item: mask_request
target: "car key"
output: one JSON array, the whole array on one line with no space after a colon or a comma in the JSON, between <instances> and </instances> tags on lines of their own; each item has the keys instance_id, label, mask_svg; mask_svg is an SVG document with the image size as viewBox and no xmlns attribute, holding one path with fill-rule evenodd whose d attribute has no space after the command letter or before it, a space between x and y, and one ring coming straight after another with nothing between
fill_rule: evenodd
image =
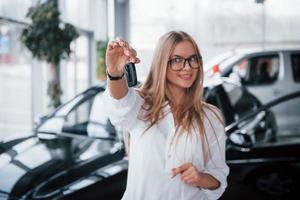
<instances>
[{"instance_id":1,"label":"car key","mask_svg":"<svg viewBox=\"0 0 300 200\"><path fill-rule=\"evenodd\" d=\"M125 68L125 74L128 85L128 87L132 87L136 85L137 85L137 76L135 66L135 64L131 62L129 63L128 63L124 66Z\"/></svg>"}]
</instances>

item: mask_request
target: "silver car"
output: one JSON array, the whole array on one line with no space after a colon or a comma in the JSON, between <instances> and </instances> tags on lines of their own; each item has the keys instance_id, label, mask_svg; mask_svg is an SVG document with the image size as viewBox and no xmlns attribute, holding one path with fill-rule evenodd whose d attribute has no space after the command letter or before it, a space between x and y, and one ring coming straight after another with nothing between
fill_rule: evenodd
<instances>
[{"instance_id":1,"label":"silver car","mask_svg":"<svg viewBox=\"0 0 300 200\"><path fill-rule=\"evenodd\" d=\"M242 84L264 104L265 104L277 98L293 92L300 91L300 48L296 49L285 49L266 49L244 50L238 50L225 54L219 62L215 63L209 62L210 66L206 65L205 68L207 69L206 74L207 77L213 77L218 76L227 77ZM271 109L275 115L278 128L280 133L300 131L300 98L297 98L285 104L285 106L277 106Z\"/></svg>"}]
</instances>

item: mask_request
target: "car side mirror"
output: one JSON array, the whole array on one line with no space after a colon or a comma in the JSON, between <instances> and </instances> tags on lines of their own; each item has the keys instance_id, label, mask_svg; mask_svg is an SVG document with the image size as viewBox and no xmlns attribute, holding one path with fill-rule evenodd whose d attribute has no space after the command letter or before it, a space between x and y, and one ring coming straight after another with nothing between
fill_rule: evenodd
<instances>
[{"instance_id":1,"label":"car side mirror","mask_svg":"<svg viewBox=\"0 0 300 200\"><path fill-rule=\"evenodd\" d=\"M249 149L253 147L253 140L250 135L243 133L239 132L241 131L236 131L228 136L228 139L229 141L232 146L240 148L244 148L244 150Z\"/></svg>"}]
</instances>

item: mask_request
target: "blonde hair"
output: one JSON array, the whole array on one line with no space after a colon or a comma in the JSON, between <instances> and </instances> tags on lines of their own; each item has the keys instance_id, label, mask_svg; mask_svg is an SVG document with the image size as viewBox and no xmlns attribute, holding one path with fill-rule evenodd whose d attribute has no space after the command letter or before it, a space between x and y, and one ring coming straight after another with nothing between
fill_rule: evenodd
<instances>
[{"instance_id":1,"label":"blonde hair","mask_svg":"<svg viewBox=\"0 0 300 200\"><path fill-rule=\"evenodd\" d=\"M145 82L142 86L139 91L145 101L142 110L145 111L141 117L142 120L149 122L149 126L145 131L150 128L166 115L163 110L167 100L172 101L170 93L167 87L166 72L167 74L168 61L177 44L183 41L190 41L196 52L200 65L196 79L190 88L189 87L186 91L185 97L181 103L176 109L175 118L178 123L176 127L176 133L182 134L184 129L187 133L191 133L192 129L195 129L194 125L197 121L198 128L202 143L203 156L205 161L207 161L207 154L205 149L210 149L205 147L205 140L207 144L207 139L204 124L205 117L208 119L204 110L206 108L212 111L223 124L223 121L216 112L214 107L202 101L203 91L203 79L204 75L202 58L198 47L195 41L186 33L182 31L171 31L161 37L155 49L149 74ZM211 121L209 122L211 126L212 127Z\"/></svg>"}]
</instances>

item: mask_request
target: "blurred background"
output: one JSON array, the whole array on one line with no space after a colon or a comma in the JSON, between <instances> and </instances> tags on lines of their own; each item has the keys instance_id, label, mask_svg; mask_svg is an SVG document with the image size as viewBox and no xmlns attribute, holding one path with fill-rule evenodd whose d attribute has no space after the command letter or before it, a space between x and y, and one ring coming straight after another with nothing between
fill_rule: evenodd
<instances>
[{"instance_id":1,"label":"blurred background","mask_svg":"<svg viewBox=\"0 0 300 200\"><path fill-rule=\"evenodd\" d=\"M275 98L273 94L278 97L300 90L300 0L175 0L154 0L150 1L142 0L41 0L0 0L0 150L6 151L6 146L2 147L1 139L14 135L31 134L43 116L53 112L57 106L71 104L68 108L78 104L66 103L76 95L93 86L102 84L106 77L105 72L105 53L107 42L119 36L128 41L137 51L142 63L136 65L138 80L143 81L148 72L154 48L160 36L171 30L183 30L190 34L198 43L204 62L204 70L212 73L206 73L207 77L214 73L222 72L222 76L229 77L229 73L234 71L234 66L244 58L255 67L261 68L263 62L273 66L273 76L276 80L257 82L246 80L245 84L255 97L249 96L241 100L241 105L245 106L248 98L257 103L252 109L253 110ZM43 36L42 30L32 31L36 34L33 38L25 37L34 25L34 16L27 13L35 11L29 8L49 2L57 2L57 9L42 13L39 19L44 17L52 20L60 30L69 30L64 37L69 38L70 45L63 48L67 53L56 62L52 63L45 59L34 57L26 42L38 38L39 34ZM277 124L281 134L286 134L285 130L290 129L293 122L292 133L296 133L299 140L300 130L299 124L300 116L299 97L298 100L280 107L277 116ZM235 53L241 49L271 49L272 51L263 55L255 51L252 55ZM247 196L230 197L241 189L232 184L233 192L225 194L226 199L239 199ZM276 132L277 128L268 125L269 118L274 118L272 114L266 115L268 119L259 124ZM268 188L267 183L262 181L274 179L270 173L270 177L263 177L258 184L262 184L261 188ZM53 37L52 43L56 46L66 40L62 37ZM245 158L244 152L249 151L245 141L238 148ZM228 116L228 124L233 123L243 116ZM286 148L287 152L299 152L300 146L298 142L294 149ZM7 162L0 153L0 169ZM255 156L245 161L246 164L260 160ZM238 93L228 92L230 98L237 99ZM266 89L260 91L250 88L261 85ZM295 160L299 159L299 155L292 154L288 159ZM233 158L232 166L243 159ZM244 188L246 194L253 194L252 189ZM80 118L81 111L76 112L76 123ZM293 73L284 69L293 65ZM290 184L286 179L281 179L283 185ZM277 158L282 158L284 153L280 150ZM0 192L4 183L0 177ZM231 112L230 107L224 106L225 111ZM292 51L275 50L280 49L297 49ZM32 46L39 52L48 48L41 49ZM48 23L36 23L36 25L42 26ZM231 103L238 102L237 100L230 99ZM59 99L53 105L54 98ZM44 31L51 27L46 25ZM266 136L270 133L264 129ZM272 154L273 150L267 150L267 152ZM254 195L248 198L258 198ZM272 91L272 95L265 91ZM54 116L49 115L47 120ZM0 170L0 175L5 172ZM59 11L59 17L55 18ZM298 186L300 181L296 179ZM269 198L262 196L264 200ZM275 199L287 199L279 197ZM71 52L67 51L70 46Z\"/></svg>"},{"instance_id":2,"label":"blurred background","mask_svg":"<svg viewBox=\"0 0 300 200\"><path fill-rule=\"evenodd\" d=\"M148 1L132 0L59 0L59 9L61 13L61 19L74 25L79 31L80 36L71 44L72 52L70 59L62 61L60 65L60 76L63 93L62 98L62 103L92 85L96 84L99 79L104 77L100 75L101 55L101 45L105 47L105 42L118 36L127 39L137 50L142 62L137 66L137 70L139 78L146 75L151 62L153 49L159 37L169 30L184 30L193 36L199 45L205 62L219 54L236 48L253 47L300 46L300 24L299 20L300 14L299 10L300 0L200 0L167 0L163 1L157 0ZM31 130L34 118L48 112L47 83L49 76L48 69L43 62L33 59L28 51L20 41L21 30L30 23L30 18L26 17L29 7L39 2L35 0L0 0L0 7L0 114L0 134L8 134Z\"/></svg>"}]
</instances>

